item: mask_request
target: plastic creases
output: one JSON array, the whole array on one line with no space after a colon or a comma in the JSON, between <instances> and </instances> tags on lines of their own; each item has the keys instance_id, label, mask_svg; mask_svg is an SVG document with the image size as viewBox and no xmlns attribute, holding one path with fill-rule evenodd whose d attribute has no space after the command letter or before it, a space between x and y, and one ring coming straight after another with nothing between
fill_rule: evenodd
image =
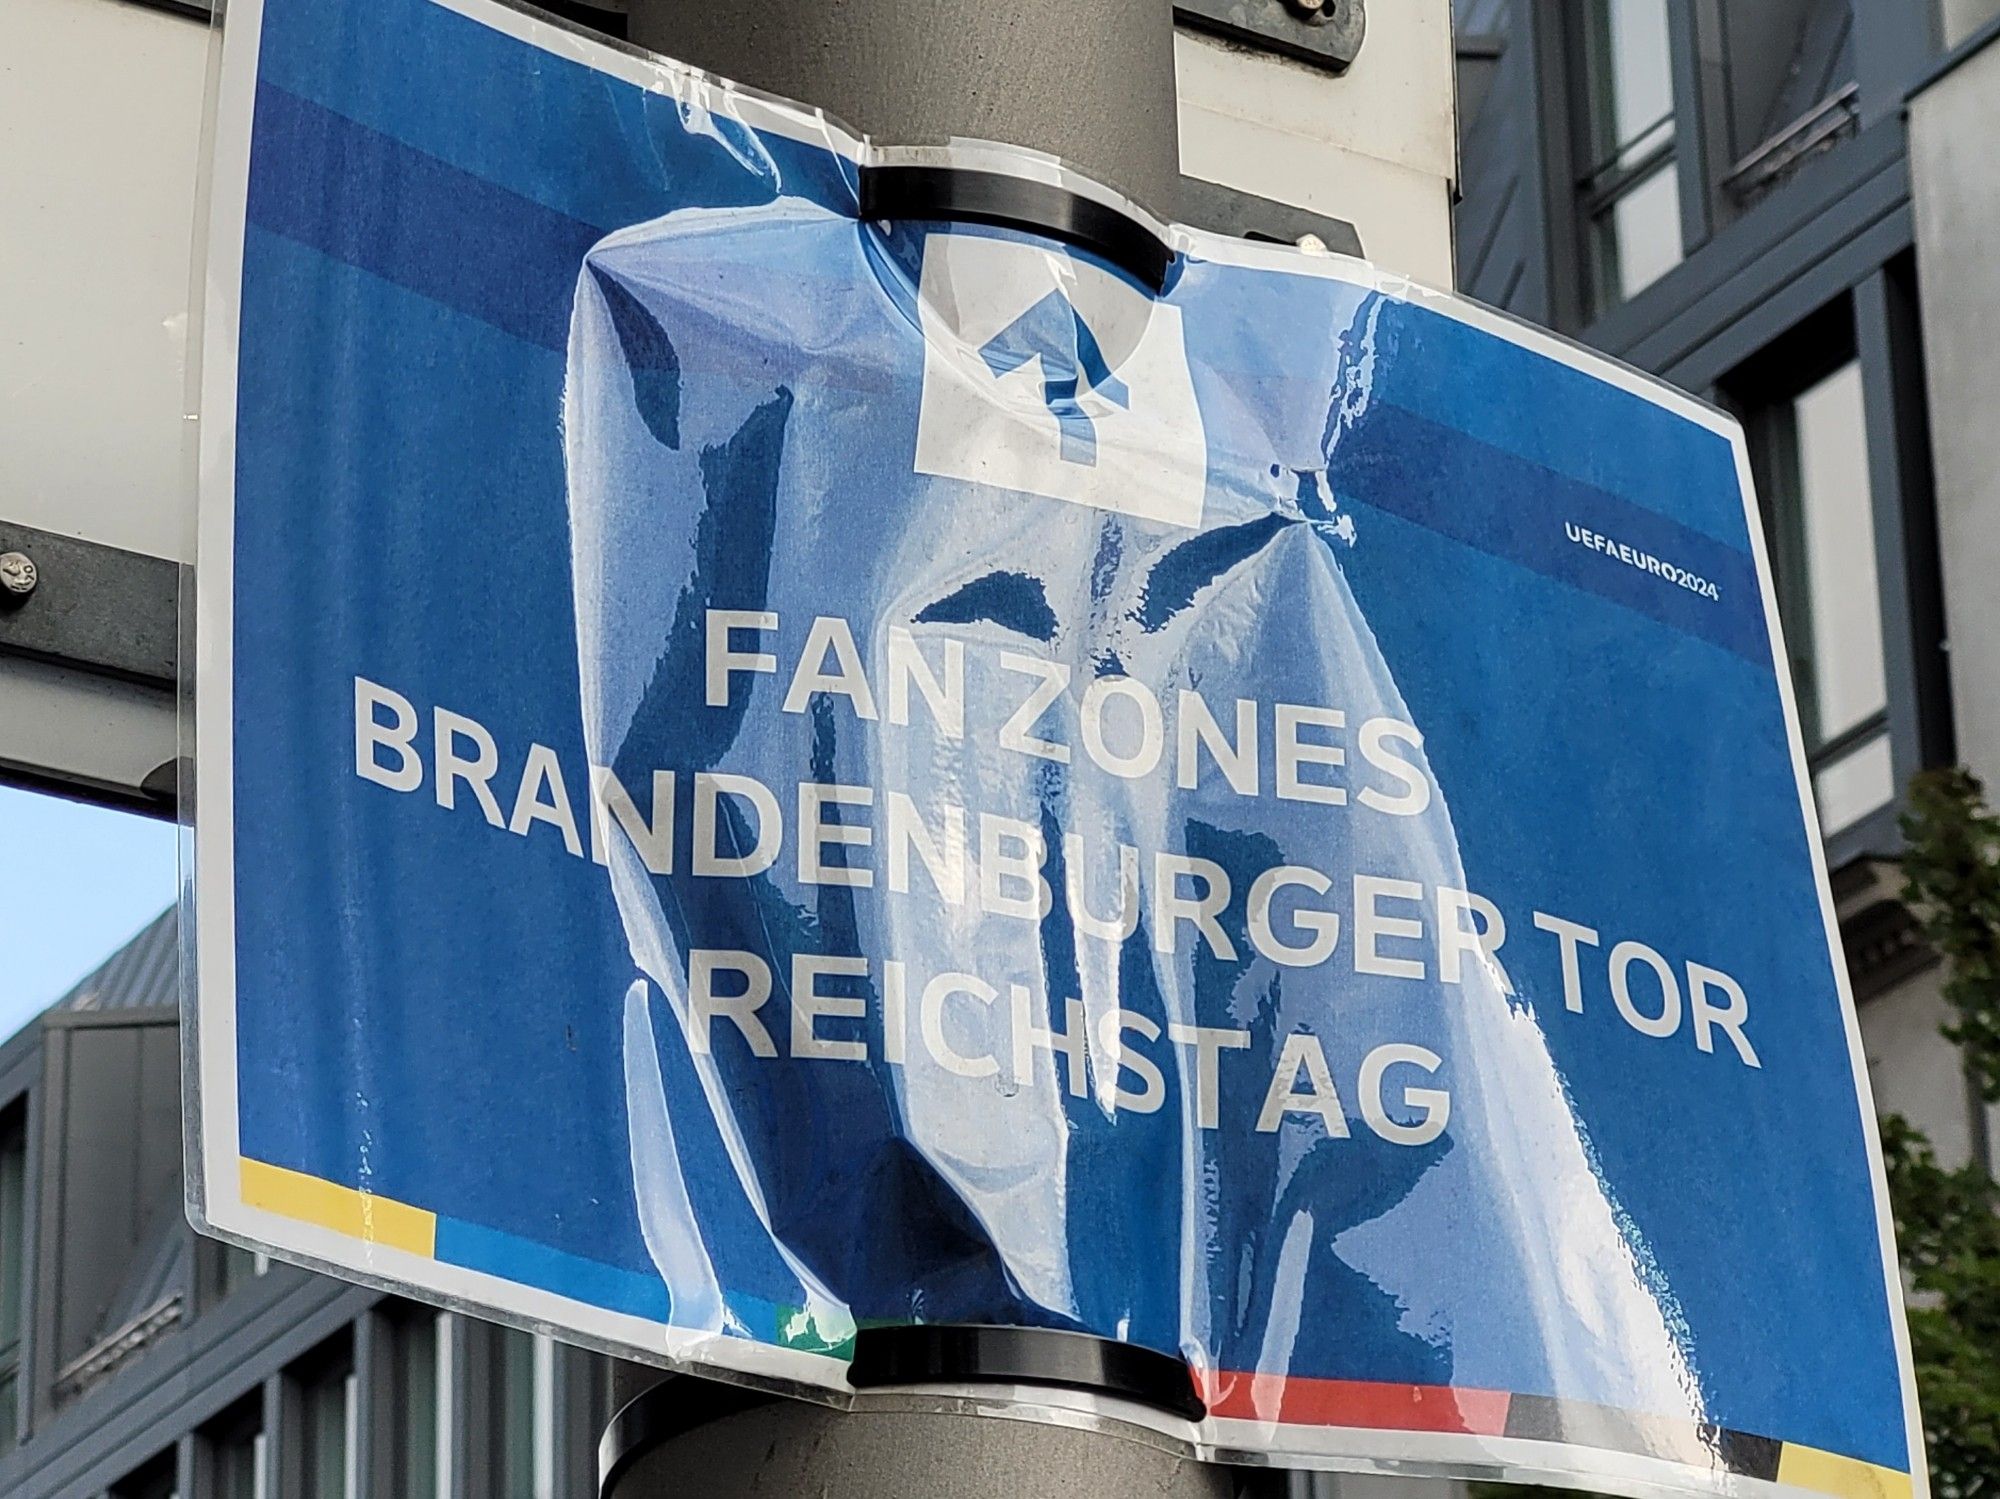
<instances>
[{"instance_id":1,"label":"plastic creases","mask_svg":"<svg viewBox=\"0 0 2000 1499\"><path fill-rule=\"evenodd\" d=\"M1910 1493L1914 1441L1872 1139L1735 426L1707 408L1523 327L1349 263L1177 229L1164 293L1030 233L859 218L856 174L884 154L811 116L484 4L398 0L366 27L338 0L232 5L219 127L200 558L198 1220L229 1238L604 1347L842 1402L856 1327L917 1323L1073 1328L1185 1359L1208 1415L1115 1411L1201 1453L1307 1465L1550 1476L1630 1491ZM1071 183L1050 161L965 146L934 158ZM1073 1420L1088 1399L994 1393Z\"/></svg>"}]
</instances>

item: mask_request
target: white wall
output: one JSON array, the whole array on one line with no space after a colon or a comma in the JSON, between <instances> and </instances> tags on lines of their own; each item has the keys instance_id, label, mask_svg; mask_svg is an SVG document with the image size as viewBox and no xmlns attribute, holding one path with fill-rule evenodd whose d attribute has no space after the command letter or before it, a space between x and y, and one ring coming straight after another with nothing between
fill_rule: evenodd
<instances>
[{"instance_id":1,"label":"white wall","mask_svg":"<svg viewBox=\"0 0 2000 1499\"><path fill-rule=\"evenodd\" d=\"M1865 1053L1877 1112L1902 1114L1928 1135L1943 1165L1954 1167L1972 1159L1974 1108L1958 1049L1943 1039L1940 1028L1951 1016L1939 992L1944 969L1934 966L1862 1004L1859 1015Z\"/></svg>"},{"instance_id":2,"label":"white wall","mask_svg":"<svg viewBox=\"0 0 2000 1499\"><path fill-rule=\"evenodd\" d=\"M190 555L191 505L182 442L192 234L209 31L205 25L113 0L0 0L0 519L178 559Z\"/></svg>"},{"instance_id":3,"label":"white wall","mask_svg":"<svg viewBox=\"0 0 2000 1499\"><path fill-rule=\"evenodd\" d=\"M1955 46L2000 14L2000 0L1940 0L1945 43L1948 47Z\"/></svg>"},{"instance_id":4,"label":"white wall","mask_svg":"<svg viewBox=\"0 0 2000 1499\"><path fill-rule=\"evenodd\" d=\"M1455 62L1451 12L1447 0L1400 0L1369 8L1367 41L1345 76L1185 30L1176 36L1182 168L1186 174L1354 223L1371 261L1438 289L1453 286L1451 198L1456 177Z\"/></svg>"},{"instance_id":5,"label":"white wall","mask_svg":"<svg viewBox=\"0 0 2000 1499\"><path fill-rule=\"evenodd\" d=\"M1911 102L1910 145L1939 524L1954 704L1960 756L2000 796L2000 586L2000 420L2000 209L2000 156L1992 147L2000 135L2000 45L1967 60Z\"/></svg>"}]
</instances>

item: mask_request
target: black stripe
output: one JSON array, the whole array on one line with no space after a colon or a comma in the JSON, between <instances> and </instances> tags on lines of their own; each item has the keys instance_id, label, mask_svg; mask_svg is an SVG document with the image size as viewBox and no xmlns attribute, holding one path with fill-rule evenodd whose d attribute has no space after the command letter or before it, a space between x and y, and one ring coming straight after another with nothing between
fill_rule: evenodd
<instances>
[{"instance_id":1,"label":"black stripe","mask_svg":"<svg viewBox=\"0 0 2000 1499\"><path fill-rule=\"evenodd\" d=\"M1716 1425L1640 1415L1610 1407L1518 1393L1510 1401L1504 1436L1553 1442L1645 1456L1767 1480L1776 1480L1783 1443Z\"/></svg>"}]
</instances>

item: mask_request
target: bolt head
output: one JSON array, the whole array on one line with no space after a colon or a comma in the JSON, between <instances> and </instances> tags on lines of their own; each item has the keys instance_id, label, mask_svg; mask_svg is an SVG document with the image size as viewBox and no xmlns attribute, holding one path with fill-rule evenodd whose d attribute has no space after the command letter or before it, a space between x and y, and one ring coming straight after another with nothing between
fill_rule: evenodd
<instances>
[{"instance_id":1,"label":"bolt head","mask_svg":"<svg viewBox=\"0 0 2000 1499\"><path fill-rule=\"evenodd\" d=\"M18 552L0 553L0 593L23 599L36 589L39 579L38 570L33 560L25 554Z\"/></svg>"}]
</instances>

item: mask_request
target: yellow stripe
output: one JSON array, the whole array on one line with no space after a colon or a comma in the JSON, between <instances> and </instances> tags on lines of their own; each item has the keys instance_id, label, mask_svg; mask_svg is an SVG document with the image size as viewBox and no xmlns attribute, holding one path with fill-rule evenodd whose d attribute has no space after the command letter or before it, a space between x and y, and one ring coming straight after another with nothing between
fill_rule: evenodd
<instances>
[{"instance_id":1,"label":"yellow stripe","mask_svg":"<svg viewBox=\"0 0 2000 1499\"><path fill-rule=\"evenodd\" d=\"M1816 1449L1787 1443L1782 1449L1778 1475L1779 1483L1846 1499L1911 1499L1913 1485L1909 1474Z\"/></svg>"},{"instance_id":2,"label":"yellow stripe","mask_svg":"<svg viewBox=\"0 0 2000 1499\"><path fill-rule=\"evenodd\" d=\"M241 1161L240 1185L244 1204L334 1230L349 1237L402 1250L428 1258L434 1257L436 1218L431 1212L279 1167L246 1159Z\"/></svg>"}]
</instances>

